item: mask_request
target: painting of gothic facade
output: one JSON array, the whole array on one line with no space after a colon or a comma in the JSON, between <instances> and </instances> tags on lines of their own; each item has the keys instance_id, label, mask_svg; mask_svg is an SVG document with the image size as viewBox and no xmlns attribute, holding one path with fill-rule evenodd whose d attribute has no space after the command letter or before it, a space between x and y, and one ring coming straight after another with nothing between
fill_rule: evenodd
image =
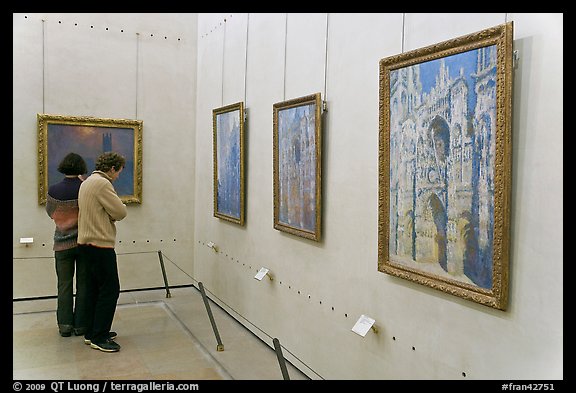
<instances>
[{"instance_id":1,"label":"painting of gothic facade","mask_svg":"<svg viewBox=\"0 0 576 393\"><path fill-rule=\"evenodd\" d=\"M274 228L278 230L316 241L320 241L321 227L321 111L320 92L311 95L273 104L273 115L274 203Z\"/></svg>"},{"instance_id":2,"label":"painting of gothic facade","mask_svg":"<svg viewBox=\"0 0 576 393\"><path fill-rule=\"evenodd\" d=\"M380 63L380 88L381 110L380 116L379 231L379 271L414 281L457 296L499 309L506 309L508 288L509 206L511 182L511 108L512 22L435 45L384 59Z\"/></svg>"},{"instance_id":3,"label":"painting of gothic facade","mask_svg":"<svg viewBox=\"0 0 576 393\"><path fill-rule=\"evenodd\" d=\"M66 154L73 152L82 156L87 164L88 172L85 176L89 176L95 168L96 159L104 152L113 151L122 155L126 161L122 175L113 183L116 191L124 203L141 203L142 195L142 136L143 124L142 120L118 119L42 114L37 114L38 142L38 163L39 183L38 190L39 204L45 204L48 189L51 185L60 181L63 176L57 169L59 163Z\"/></svg>"},{"instance_id":4,"label":"painting of gothic facade","mask_svg":"<svg viewBox=\"0 0 576 393\"><path fill-rule=\"evenodd\" d=\"M243 101L213 110L213 139L214 173L214 216L237 224L244 225L245 214L244 185L244 108Z\"/></svg>"}]
</instances>

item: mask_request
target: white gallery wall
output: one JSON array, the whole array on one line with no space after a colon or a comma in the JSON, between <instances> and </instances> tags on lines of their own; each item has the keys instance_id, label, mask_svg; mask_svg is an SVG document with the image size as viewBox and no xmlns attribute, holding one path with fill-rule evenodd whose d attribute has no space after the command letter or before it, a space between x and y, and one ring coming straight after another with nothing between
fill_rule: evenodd
<instances>
[{"instance_id":1,"label":"white gallery wall","mask_svg":"<svg viewBox=\"0 0 576 393\"><path fill-rule=\"evenodd\" d=\"M562 133L563 18L562 14L288 14L199 14L195 214L195 276L215 294L219 303L270 345L274 336L282 343L284 356L314 379L551 379L563 377ZM518 51L518 66L514 71L510 283L509 310L501 311L378 272L378 177L379 59L485 29L510 21L514 21L514 49ZM323 116L322 240L317 243L273 229L273 104L320 91L328 106ZM212 109L241 101L246 106L246 222L244 227L212 217ZM362 337L350 331L362 313L375 319L378 331ZM253 279L260 267L267 267L274 279ZM206 246L212 242L218 247L218 251Z\"/></svg>"},{"instance_id":2,"label":"white gallery wall","mask_svg":"<svg viewBox=\"0 0 576 393\"><path fill-rule=\"evenodd\" d=\"M563 14L345 14L225 13L219 14L13 14L13 297L17 299L56 295L56 282L51 251L53 224L38 201L37 113L143 120L143 204L129 206L128 217L117 225L121 289L163 286L157 253L161 249L171 286L201 281L211 298L269 345L278 337L285 357L313 379L563 379L563 153ZM510 278L508 310L501 311L378 272L378 175L379 59L514 21L514 49L518 51L518 64L514 70ZM319 91L328 106L323 116L322 239L318 243L273 229L273 104ZM213 217L213 148L212 109L243 101L246 108L246 224L242 226ZM362 313L375 319L378 330L361 337L350 330ZM269 268L273 279L253 279L260 267ZM31 246L20 245L20 237L35 237ZM234 343L222 338L227 351L234 351Z\"/></svg>"},{"instance_id":3,"label":"white gallery wall","mask_svg":"<svg viewBox=\"0 0 576 393\"><path fill-rule=\"evenodd\" d=\"M13 297L17 299L56 295L56 278L52 248L54 224L38 201L38 160L37 113L120 119L137 119L143 121L142 142L142 201L140 205L128 204L128 216L117 224L117 252L122 290L158 287L164 286L158 251L162 252L169 285L190 285L193 266L194 178L197 14L13 14ZM33 237L34 243L27 246L19 243L21 237Z\"/></svg>"}]
</instances>

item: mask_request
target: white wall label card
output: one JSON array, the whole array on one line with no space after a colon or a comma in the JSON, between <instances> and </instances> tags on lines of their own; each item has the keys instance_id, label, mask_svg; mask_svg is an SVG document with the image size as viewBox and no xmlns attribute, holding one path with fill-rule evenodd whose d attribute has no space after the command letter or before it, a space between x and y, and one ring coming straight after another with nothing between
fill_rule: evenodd
<instances>
[{"instance_id":1,"label":"white wall label card","mask_svg":"<svg viewBox=\"0 0 576 393\"><path fill-rule=\"evenodd\" d=\"M363 337L365 336L375 322L375 320L365 315L361 315L351 330L356 333Z\"/></svg>"},{"instance_id":2,"label":"white wall label card","mask_svg":"<svg viewBox=\"0 0 576 393\"><path fill-rule=\"evenodd\" d=\"M262 267L254 277L254 278L258 280L262 280L263 277L268 273L269 269Z\"/></svg>"}]
</instances>

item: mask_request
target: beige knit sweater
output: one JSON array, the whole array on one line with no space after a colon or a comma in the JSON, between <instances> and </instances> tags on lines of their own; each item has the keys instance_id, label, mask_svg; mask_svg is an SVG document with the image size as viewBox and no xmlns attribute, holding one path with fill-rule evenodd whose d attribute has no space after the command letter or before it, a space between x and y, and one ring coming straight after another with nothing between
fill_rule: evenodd
<instances>
[{"instance_id":1,"label":"beige knit sweater","mask_svg":"<svg viewBox=\"0 0 576 393\"><path fill-rule=\"evenodd\" d=\"M121 220L127 216L127 208L117 194L112 184L111 179L106 173L96 170L84 181L80 187L78 199L79 212L78 223L78 244L83 245L91 245L106 248L115 248L116 232L115 222Z\"/></svg>"}]
</instances>

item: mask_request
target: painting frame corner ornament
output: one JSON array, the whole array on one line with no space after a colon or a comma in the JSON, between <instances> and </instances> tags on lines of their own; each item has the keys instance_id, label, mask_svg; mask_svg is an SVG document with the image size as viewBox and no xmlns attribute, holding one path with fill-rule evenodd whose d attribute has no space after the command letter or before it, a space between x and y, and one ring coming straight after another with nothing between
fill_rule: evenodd
<instances>
[{"instance_id":1,"label":"painting frame corner ornament","mask_svg":"<svg viewBox=\"0 0 576 393\"><path fill-rule=\"evenodd\" d=\"M380 60L379 95L380 99L379 132L378 270L468 300L500 310L506 310L508 304L512 154L512 93L513 23L509 22L470 34Z\"/></svg>"},{"instance_id":2,"label":"painting frame corner ornament","mask_svg":"<svg viewBox=\"0 0 576 393\"><path fill-rule=\"evenodd\" d=\"M74 152L82 156L86 162L88 171L84 178L90 175L94 169L97 157L104 152L111 151L117 152L125 158L126 162L122 175L114 182L114 186L121 200L126 204L142 204L142 140L143 120L103 118L87 116L74 116L53 114L37 113L38 159L38 201L40 206L46 204L48 191L50 186L60 181L63 176L57 169L60 162L68 152Z\"/></svg>"},{"instance_id":3,"label":"painting frame corner ornament","mask_svg":"<svg viewBox=\"0 0 576 393\"><path fill-rule=\"evenodd\" d=\"M212 113L213 123L213 216L242 226L245 225L245 115L244 101L213 109Z\"/></svg>"},{"instance_id":4,"label":"painting frame corner ornament","mask_svg":"<svg viewBox=\"0 0 576 393\"><path fill-rule=\"evenodd\" d=\"M273 104L273 170L274 224L275 229L318 242L321 238L322 208L322 121L323 105L320 92Z\"/></svg>"}]
</instances>

